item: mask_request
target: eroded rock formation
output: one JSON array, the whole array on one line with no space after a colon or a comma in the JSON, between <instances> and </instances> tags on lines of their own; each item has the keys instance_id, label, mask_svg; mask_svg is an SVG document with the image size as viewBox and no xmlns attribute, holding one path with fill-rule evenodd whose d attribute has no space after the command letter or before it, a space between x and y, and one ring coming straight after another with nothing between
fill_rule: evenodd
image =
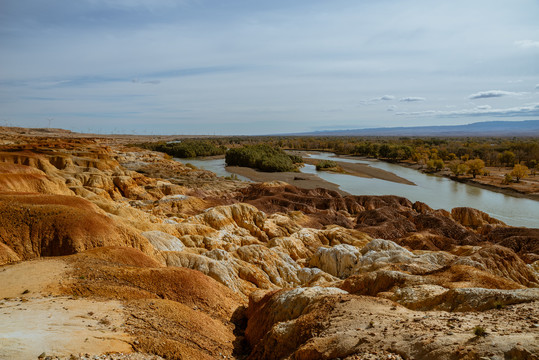
<instances>
[{"instance_id":1,"label":"eroded rock formation","mask_svg":"<svg viewBox=\"0 0 539 360\"><path fill-rule=\"evenodd\" d=\"M539 229L512 228L475 209L436 210L397 196L347 196L325 189L306 190L282 183L248 183L223 179L152 152L96 139L21 137L2 141L0 148L0 265L15 271L18 262L45 257L57 256L66 267L54 296L71 295L121 301L127 318L126 328L131 332L131 350L175 358L281 358L308 359L357 358L387 354L409 359L456 359L489 356L525 358L537 355L539 287ZM474 335L474 326L485 326L488 337Z\"/></svg>"}]
</instances>

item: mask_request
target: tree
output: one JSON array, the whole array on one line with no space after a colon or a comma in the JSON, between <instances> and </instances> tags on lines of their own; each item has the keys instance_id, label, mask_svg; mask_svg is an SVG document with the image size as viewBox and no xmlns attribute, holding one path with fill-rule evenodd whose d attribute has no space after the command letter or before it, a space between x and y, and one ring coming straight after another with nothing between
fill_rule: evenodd
<instances>
[{"instance_id":1,"label":"tree","mask_svg":"<svg viewBox=\"0 0 539 360\"><path fill-rule=\"evenodd\" d=\"M516 164L510 174L512 177L516 178L516 182L518 183L522 177L523 178L524 178L528 176L528 174L529 170L527 166L519 164Z\"/></svg>"},{"instance_id":2,"label":"tree","mask_svg":"<svg viewBox=\"0 0 539 360\"><path fill-rule=\"evenodd\" d=\"M528 166L530 170L532 176L534 176L536 175L536 171L539 169L539 165L535 159L533 159L528 162Z\"/></svg>"},{"instance_id":3,"label":"tree","mask_svg":"<svg viewBox=\"0 0 539 360\"><path fill-rule=\"evenodd\" d=\"M501 163L508 167L513 165L515 160L515 155L512 151L506 150L505 151L501 153L498 155L498 159L500 162Z\"/></svg>"},{"instance_id":4,"label":"tree","mask_svg":"<svg viewBox=\"0 0 539 360\"><path fill-rule=\"evenodd\" d=\"M445 165L442 159L431 159L427 161L427 169L430 171L439 171L443 169Z\"/></svg>"},{"instance_id":5,"label":"tree","mask_svg":"<svg viewBox=\"0 0 539 360\"><path fill-rule=\"evenodd\" d=\"M458 160L453 160L455 161L450 162L448 166L451 172L457 177L464 174L468 171L468 166L464 163Z\"/></svg>"},{"instance_id":6,"label":"tree","mask_svg":"<svg viewBox=\"0 0 539 360\"><path fill-rule=\"evenodd\" d=\"M468 174L472 174L473 178L476 178L476 175L479 175L483 174L485 165L484 161L478 158L475 159L466 161L466 165L468 166L468 170L467 172Z\"/></svg>"},{"instance_id":7,"label":"tree","mask_svg":"<svg viewBox=\"0 0 539 360\"><path fill-rule=\"evenodd\" d=\"M379 156L382 158L388 158L391 151L391 147L390 146L386 144L382 144L379 149L378 152Z\"/></svg>"}]
</instances>

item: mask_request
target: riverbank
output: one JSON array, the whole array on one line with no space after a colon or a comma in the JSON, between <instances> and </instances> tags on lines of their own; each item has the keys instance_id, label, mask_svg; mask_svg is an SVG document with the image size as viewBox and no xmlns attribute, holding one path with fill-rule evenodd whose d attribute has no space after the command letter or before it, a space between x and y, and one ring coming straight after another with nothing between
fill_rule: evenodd
<instances>
[{"instance_id":1,"label":"riverbank","mask_svg":"<svg viewBox=\"0 0 539 360\"><path fill-rule=\"evenodd\" d=\"M539 201L539 176L533 176L523 179L518 183L503 184L505 174L511 172L510 168L489 167L485 168L489 175L482 175L474 178L470 176L456 177L452 175L449 171L429 172L424 171L419 164L411 162L387 162L412 169L422 173L445 178L461 183L510 196ZM364 161L379 161L384 162L384 160L345 155L335 155L335 159L339 158ZM359 164L360 165L368 166L369 165Z\"/></svg>"},{"instance_id":2,"label":"riverbank","mask_svg":"<svg viewBox=\"0 0 539 360\"><path fill-rule=\"evenodd\" d=\"M339 186L326 181L315 175L302 173L300 176L295 172L272 173L262 172L244 167L232 166L227 166L225 169L230 172L239 175L244 176L254 181L258 181L262 182L275 180L288 182L293 185L310 189L314 186L319 187L325 187L334 191L334 186ZM375 168L365 164L344 162L336 160L334 161L344 170L343 174L366 178L373 178L408 185L416 185L416 184L391 172L384 170ZM305 157L305 152L296 152L297 155L301 156L306 164L316 165L320 160ZM215 156L201 157L193 160L203 160L201 161L211 160L224 159L224 155L217 155ZM190 163L193 159L177 159L185 163Z\"/></svg>"},{"instance_id":3,"label":"riverbank","mask_svg":"<svg viewBox=\"0 0 539 360\"><path fill-rule=\"evenodd\" d=\"M344 174L361 177L368 178L373 178L409 185L416 185L416 184L391 172L384 170L371 167L367 164L355 163L344 162L336 160L332 160L340 167L344 170ZM304 157L304 162L308 164L315 165L321 160L317 159L307 158Z\"/></svg>"},{"instance_id":4,"label":"riverbank","mask_svg":"<svg viewBox=\"0 0 539 360\"><path fill-rule=\"evenodd\" d=\"M338 185L322 179L315 174L311 174L295 172L261 172L247 167L227 166L225 169L229 172L246 177L256 182L261 182L282 181L298 187L308 189L323 188L336 191L343 195L350 195L350 194L340 189Z\"/></svg>"},{"instance_id":5,"label":"riverbank","mask_svg":"<svg viewBox=\"0 0 539 360\"><path fill-rule=\"evenodd\" d=\"M504 184L504 178L506 173L510 173L512 169L503 169L495 167L487 167L485 169L489 175L480 175L474 179L472 176L466 176L456 177L446 170L428 174L436 176L443 177L472 186L510 196L538 201L539 201L539 177L534 177L522 179L519 183ZM400 162L399 165L408 167L423 173L425 173L417 163Z\"/></svg>"},{"instance_id":6,"label":"riverbank","mask_svg":"<svg viewBox=\"0 0 539 360\"><path fill-rule=\"evenodd\" d=\"M499 179L492 179L492 176L483 176L480 178L458 178L448 175L439 175L450 178L455 181L478 187L492 191L515 197L524 198L532 200L539 201L539 185L531 184L533 185L527 185L528 181L522 180L518 185L523 185L519 188L525 188L521 189L512 185L503 185ZM538 189L534 191L529 189L533 187Z\"/></svg>"}]
</instances>

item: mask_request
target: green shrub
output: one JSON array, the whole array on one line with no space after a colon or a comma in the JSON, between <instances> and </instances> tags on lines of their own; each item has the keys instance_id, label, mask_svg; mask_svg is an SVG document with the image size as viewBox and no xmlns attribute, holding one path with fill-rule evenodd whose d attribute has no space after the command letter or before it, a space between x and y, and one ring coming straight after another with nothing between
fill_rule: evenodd
<instances>
[{"instance_id":1,"label":"green shrub","mask_svg":"<svg viewBox=\"0 0 539 360\"><path fill-rule=\"evenodd\" d=\"M219 144L219 146L208 140L184 140L186 141L171 143L151 143L141 144L140 146L144 148L165 153L171 156L181 158L192 158L202 156L208 156L223 155L226 151L226 147Z\"/></svg>"},{"instance_id":2,"label":"green shrub","mask_svg":"<svg viewBox=\"0 0 539 360\"><path fill-rule=\"evenodd\" d=\"M474 335L478 336L486 336L487 334L486 329L481 326L476 326L474 329Z\"/></svg>"},{"instance_id":3,"label":"green shrub","mask_svg":"<svg viewBox=\"0 0 539 360\"><path fill-rule=\"evenodd\" d=\"M337 163L335 161L327 160L320 160L316 165L316 170L320 170L332 168L336 168L337 167Z\"/></svg>"},{"instance_id":4,"label":"green shrub","mask_svg":"<svg viewBox=\"0 0 539 360\"><path fill-rule=\"evenodd\" d=\"M302 157L298 155L288 155L294 164L303 164L303 162L304 162Z\"/></svg>"},{"instance_id":5,"label":"green shrub","mask_svg":"<svg viewBox=\"0 0 539 360\"><path fill-rule=\"evenodd\" d=\"M254 168L266 172L279 172L296 171L292 158L282 150L263 144L258 145L248 145L238 148L229 149L226 153L225 158L226 164L229 166L240 166Z\"/></svg>"}]
</instances>

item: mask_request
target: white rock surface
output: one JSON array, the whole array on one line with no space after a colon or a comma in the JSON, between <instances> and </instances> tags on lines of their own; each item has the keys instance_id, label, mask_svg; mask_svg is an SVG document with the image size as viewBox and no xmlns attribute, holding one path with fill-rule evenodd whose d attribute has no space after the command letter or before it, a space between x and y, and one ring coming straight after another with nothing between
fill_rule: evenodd
<instances>
[{"instance_id":1,"label":"white rock surface","mask_svg":"<svg viewBox=\"0 0 539 360\"><path fill-rule=\"evenodd\" d=\"M185 247L183 243L176 237L167 233L156 230L141 233L141 235L148 239L155 249L161 251L183 251Z\"/></svg>"}]
</instances>

